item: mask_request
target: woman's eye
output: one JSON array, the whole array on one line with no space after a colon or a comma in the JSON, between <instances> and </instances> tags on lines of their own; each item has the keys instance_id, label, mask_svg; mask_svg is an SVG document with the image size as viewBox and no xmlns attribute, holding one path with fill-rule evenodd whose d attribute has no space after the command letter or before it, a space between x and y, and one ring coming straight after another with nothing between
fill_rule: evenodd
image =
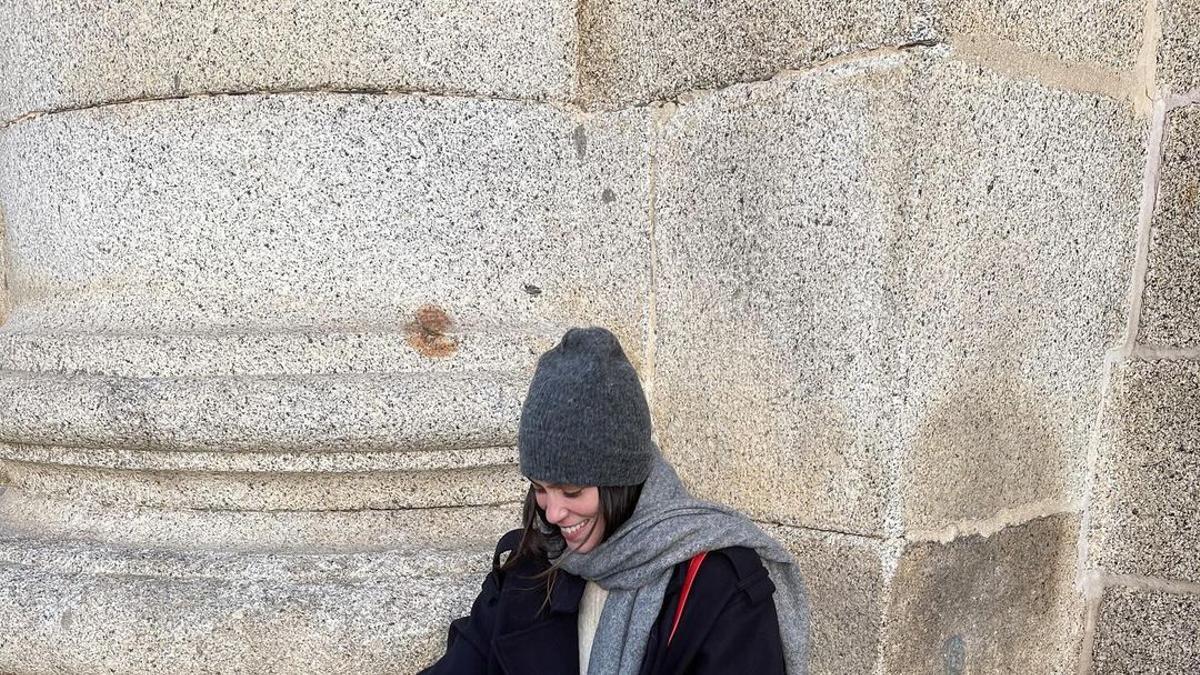
<instances>
[{"instance_id":1,"label":"woman's eye","mask_svg":"<svg viewBox=\"0 0 1200 675\"><path fill-rule=\"evenodd\" d=\"M564 496L568 498L575 498L580 496L582 492L580 489L576 491L570 492L564 491Z\"/></svg>"}]
</instances>

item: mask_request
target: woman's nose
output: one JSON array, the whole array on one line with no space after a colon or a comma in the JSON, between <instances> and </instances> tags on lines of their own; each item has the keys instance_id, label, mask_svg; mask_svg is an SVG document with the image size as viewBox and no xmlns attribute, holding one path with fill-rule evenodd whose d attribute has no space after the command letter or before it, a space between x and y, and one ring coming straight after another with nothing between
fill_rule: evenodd
<instances>
[{"instance_id":1,"label":"woman's nose","mask_svg":"<svg viewBox=\"0 0 1200 675\"><path fill-rule=\"evenodd\" d=\"M550 495L547 500L546 511L547 518L551 523L556 525L562 522L565 518L567 511L558 499Z\"/></svg>"}]
</instances>

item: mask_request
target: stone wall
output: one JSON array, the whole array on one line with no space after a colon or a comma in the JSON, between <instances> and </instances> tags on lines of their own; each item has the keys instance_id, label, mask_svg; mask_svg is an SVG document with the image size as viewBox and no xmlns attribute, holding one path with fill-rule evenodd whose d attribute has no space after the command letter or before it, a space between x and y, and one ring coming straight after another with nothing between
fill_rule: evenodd
<instances>
[{"instance_id":1,"label":"stone wall","mask_svg":"<svg viewBox=\"0 0 1200 675\"><path fill-rule=\"evenodd\" d=\"M813 673L1185 671L1200 668L1200 465L1200 247L1200 56L1196 0L1119 0L1026 7L979 2L863 3L847 10L811 2L384 2L82 3L44 0L0 5L0 484L0 672L413 672L440 649L448 619L465 611L523 492L513 447L521 397L537 356L571 324L605 324L619 334L647 386L660 444L698 495L736 504L791 547L806 572L813 604Z\"/></svg>"}]
</instances>

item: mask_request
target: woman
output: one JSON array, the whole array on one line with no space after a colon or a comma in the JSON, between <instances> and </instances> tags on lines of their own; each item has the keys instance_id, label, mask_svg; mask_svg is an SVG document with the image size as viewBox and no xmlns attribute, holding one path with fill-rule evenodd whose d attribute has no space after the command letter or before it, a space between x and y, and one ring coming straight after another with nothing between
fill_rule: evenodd
<instances>
[{"instance_id":1,"label":"woman","mask_svg":"<svg viewBox=\"0 0 1200 675\"><path fill-rule=\"evenodd\" d=\"M807 673L808 610L802 580L789 553L742 515L729 508L692 499L652 441L649 410L636 373L614 336L603 328L569 329L558 345L541 356L522 411L518 439L521 472L532 481L524 503L523 526L500 539L492 568L468 616L452 622L446 654L424 675L521 674L572 675L696 675L747 672L760 675Z\"/></svg>"}]
</instances>

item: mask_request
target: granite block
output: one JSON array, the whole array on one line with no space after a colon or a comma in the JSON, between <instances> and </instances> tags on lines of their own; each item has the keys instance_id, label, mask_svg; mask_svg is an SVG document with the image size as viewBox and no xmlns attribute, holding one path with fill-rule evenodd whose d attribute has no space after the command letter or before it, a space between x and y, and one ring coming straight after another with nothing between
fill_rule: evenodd
<instances>
[{"instance_id":1,"label":"granite block","mask_svg":"<svg viewBox=\"0 0 1200 675\"><path fill-rule=\"evenodd\" d=\"M933 542L908 543L891 582L883 670L889 673L1077 673L1078 649L1083 612L1082 599L1074 588L1078 518L1074 516L1053 516L1011 526L989 537L966 536L945 544Z\"/></svg>"},{"instance_id":2,"label":"granite block","mask_svg":"<svg viewBox=\"0 0 1200 675\"><path fill-rule=\"evenodd\" d=\"M1114 374L1105 407L1103 430L1095 469L1089 533L1089 564L1106 572L1200 582L1200 362L1192 361L1125 362Z\"/></svg>"},{"instance_id":3,"label":"granite block","mask_svg":"<svg viewBox=\"0 0 1200 675\"><path fill-rule=\"evenodd\" d=\"M0 655L0 668L6 672L139 673L261 673L284 672L339 673L350 671L369 673L415 672L443 649L448 620L466 612L491 561L490 548L461 544L457 551L398 550L374 554L286 555L211 552L179 554L167 551L103 547L79 542L5 538L0 538Z\"/></svg>"},{"instance_id":4,"label":"granite block","mask_svg":"<svg viewBox=\"0 0 1200 675\"><path fill-rule=\"evenodd\" d=\"M1200 258L1200 106L1174 109L1168 113L1164 130L1160 181L1152 224L1138 339L1142 343L1171 347L1200 347L1200 267L1196 263Z\"/></svg>"},{"instance_id":5,"label":"granite block","mask_svg":"<svg viewBox=\"0 0 1200 675\"><path fill-rule=\"evenodd\" d=\"M819 673L876 672L878 664L878 645L882 639L885 602L884 574L893 554L893 547L887 542L877 539L811 531L792 527L765 525L764 529L784 545L795 555L806 585L811 612L809 672L815 675Z\"/></svg>"},{"instance_id":6,"label":"granite block","mask_svg":"<svg viewBox=\"0 0 1200 675\"><path fill-rule=\"evenodd\" d=\"M1068 63L1096 65L1119 74L1132 70L1138 58L1142 43L1145 3L1137 0L1101 0L1097 2L1037 3L1008 3L991 0L935 0L933 10L937 31L953 43L961 39L981 38L994 43L1008 43L1019 49L1042 54Z\"/></svg>"},{"instance_id":7,"label":"granite block","mask_svg":"<svg viewBox=\"0 0 1200 675\"><path fill-rule=\"evenodd\" d=\"M743 81L764 79L782 70L805 68L831 58L884 46L896 46L929 37L921 2L907 0L897 3L871 2L835 5L806 0L760 3L749 0L679 4L660 0L601 0L582 3L580 18L580 97L590 102L613 104L671 98L686 90L716 88Z\"/></svg>"},{"instance_id":8,"label":"granite block","mask_svg":"<svg viewBox=\"0 0 1200 675\"><path fill-rule=\"evenodd\" d=\"M0 137L0 200L5 206L9 247L10 323L23 331L142 334L238 332L405 332L414 349L431 358L453 358L458 344L443 333L546 334L576 323L606 324L621 337L636 364L643 356L649 283L647 119L644 109L590 118L552 105L408 95L299 94L271 96L217 96L88 109L30 119L10 127Z\"/></svg>"},{"instance_id":9,"label":"granite block","mask_svg":"<svg viewBox=\"0 0 1200 675\"><path fill-rule=\"evenodd\" d=\"M513 463L477 466L469 464L451 469L409 471L264 473L167 471L163 470L139 471L103 467L83 468L56 463L38 464L4 460L4 469L12 486L40 494L55 495L109 505L207 509L263 510L345 510L421 508L494 504L521 500L528 485Z\"/></svg>"},{"instance_id":10,"label":"granite block","mask_svg":"<svg viewBox=\"0 0 1200 675\"><path fill-rule=\"evenodd\" d=\"M1118 587L1105 588L1100 606L1093 652L1093 672L1098 675L1124 673L1191 673L1200 671L1200 596Z\"/></svg>"},{"instance_id":11,"label":"granite block","mask_svg":"<svg viewBox=\"0 0 1200 675\"><path fill-rule=\"evenodd\" d=\"M1121 337L1141 184L1144 126L1120 101L1011 79L930 52L882 56L697 97L666 115L656 151L655 236L658 267L656 401L660 438L690 484L706 496L731 502L764 519L858 533L938 529L1030 504L1075 499L1098 404L1103 353Z\"/></svg>"},{"instance_id":12,"label":"granite block","mask_svg":"<svg viewBox=\"0 0 1200 675\"><path fill-rule=\"evenodd\" d=\"M893 132L907 118L894 93L907 86L907 59L889 57L756 85L738 85L680 106L664 123L656 149L655 236L658 266L655 410L659 439L685 481L705 497L729 502L764 520L868 534L882 528L893 469L885 370L889 357L886 328L888 312L879 274L887 254L881 236L891 215L886 188L877 181L878 158L893 155Z\"/></svg>"},{"instance_id":13,"label":"granite block","mask_svg":"<svg viewBox=\"0 0 1200 675\"><path fill-rule=\"evenodd\" d=\"M1157 47L1157 82L1176 93L1183 93L1200 89L1200 41L1195 28L1200 22L1200 3L1195 0L1159 0L1157 4L1161 34Z\"/></svg>"},{"instance_id":14,"label":"granite block","mask_svg":"<svg viewBox=\"0 0 1200 675\"><path fill-rule=\"evenodd\" d=\"M0 440L15 444L148 450L271 451L305 452L442 450L512 446L523 397L529 381L521 373L289 375L252 377L136 378L58 374L5 372L0 379Z\"/></svg>"},{"instance_id":15,"label":"granite block","mask_svg":"<svg viewBox=\"0 0 1200 675\"><path fill-rule=\"evenodd\" d=\"M574 75L576 43L575 2L536 3L501 0L403 0L338 2L299 0L282 5L258 0L206 3L136 0L118 3L38 0L0 5L0 80L7 84L0 92L0 120L10 120L30 111L55 110L137 99L174 97L219 92L323 90L409 90L511 98L562 99L569 95Z\"/></svg>"},{"instance_id":16,"label":"granite block","mask_svg":"<svg viewBox=\"0 0 1200 675\"><path fill-rule=\"evenodd\" d=\"M963 521L989 519L1002 510L1040 503L1061 504L1077 501L1099 406L1104 354L1123 338L1144 162L1145 123L1124 103L1095 94L1059 90L1010 78L951 60L925 62L904 106L913 119L905 151L890 160L893 180L905 187L897 227L883 235L890 253L884 279L899 328L894 347L906 360L891 390L903 399L899 413L904 459L901 498L906 530L942 530Z\"/></svg>"}]
</instances>

